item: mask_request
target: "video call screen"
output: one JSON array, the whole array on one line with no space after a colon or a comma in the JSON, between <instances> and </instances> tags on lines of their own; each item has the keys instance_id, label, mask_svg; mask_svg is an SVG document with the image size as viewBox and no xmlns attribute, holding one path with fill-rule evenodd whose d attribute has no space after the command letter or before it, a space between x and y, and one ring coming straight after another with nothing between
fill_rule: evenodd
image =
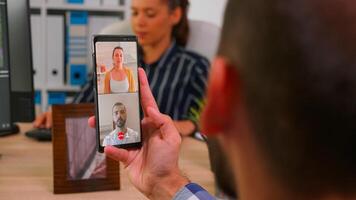
<instances>
[{"instance_id":1,"label":"video call screen","mask_svg":"<svg viewBox=\"0 0 356 200\"><path fill-rule=\"evenodd\" d=\"M137 45L135 41L116 42L110 41L97 41L95 44L96 60L96 68L98 113L100 141L101 146L114 145L119 145L137 143L141 141L140 117L139 103L138 78L137 69L138 65L137 54Z\"/></svg>"}]
</instances>

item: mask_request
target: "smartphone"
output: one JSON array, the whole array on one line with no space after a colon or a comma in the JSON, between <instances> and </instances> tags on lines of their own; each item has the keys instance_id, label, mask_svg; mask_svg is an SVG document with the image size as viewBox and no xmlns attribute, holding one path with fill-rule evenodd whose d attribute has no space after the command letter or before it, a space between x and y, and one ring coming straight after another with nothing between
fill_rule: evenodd
<instances>
[{"instance_id":1,"label":"smartphone","mask_svg":"<svg viewBox=\"0 0 356 200\"><path fill-rule=\"evenodd\" d=\"M105 146L111 145L120 148L126 148L141 147L142 143L142 137L140 103L140 89L138 79L138 46L136 36L108 35L98 35L93 37L93 47L94 75L96 115L96 124L98 151L103 152Z\"/></svg>"}]
</instances>

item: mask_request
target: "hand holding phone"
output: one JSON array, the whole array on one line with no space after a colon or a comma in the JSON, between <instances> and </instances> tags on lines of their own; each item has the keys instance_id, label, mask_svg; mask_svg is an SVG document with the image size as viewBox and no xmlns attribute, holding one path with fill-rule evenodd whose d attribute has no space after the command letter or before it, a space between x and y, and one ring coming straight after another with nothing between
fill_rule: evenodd
<instances>
[{"instance_id":1,"label":"hand holding phone","mask_svg":"<svg viewBox=\"0 0 356 200\"><path fill-rule=\"evenodd\" d=\"M133 147L140 147L142 138L140 109L140 99L138 79L138 61L137 40L135 36L120 36L100 35L94 37L94 51L93 55L95 66L95 77L94 82L95 86L96 122L98 148L99 152L103 152L104 147L108 145L124 148ZM102 66L105 66L106 70L101 70Z\"/></svg>"},{"instance_id":2,"label":"hand holding phone","mask_svg":"<svg viewBox=\"0 0 356 200\"><path fill-rule=\"evenodd\" d=\"M117 148L109 146L105 148L106 155L115 160L122 162L128 173L128 177L135 187L149 198L164 199L172 198L172 196L162 196L170 193L162 193L162 191L171 191L171 194L174 194L181 188L189 182L181 173L178 167L178 160L181 141L181 137L172 120L170 117L159 112L158 108L150 89L145 72L141 69L139 69L139 77L141 89L141 104L145 118L142 120L142 124L145 137L143 142L145 143L144 148L127 149ZM88 123L91 127L95 127L96 123L95 117L91 117L88 121Z\"/></svg>"}]
</instances>

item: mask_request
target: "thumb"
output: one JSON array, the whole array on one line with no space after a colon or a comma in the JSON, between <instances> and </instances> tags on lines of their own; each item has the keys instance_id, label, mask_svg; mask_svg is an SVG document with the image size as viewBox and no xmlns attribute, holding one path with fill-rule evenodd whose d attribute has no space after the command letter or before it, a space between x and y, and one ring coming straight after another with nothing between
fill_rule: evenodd
<instances>
[{"instance_id":1,"label":"thumb","mask_svg":"<svg viewBox=\"0 0 356 200\"><path fill-rule=\"evenodd\" d=\"M152 121L156 127L160 129L162 137L166 137L168 135L172 135L171 133L175 131L177 132L177 130L171 118L168 116L160 113L158 110L151 107L148 107L147 109L148 115L152 120Z\"/></svg>"},{"instance_id":2,"label":"thumb","mask_svg":"<svg viewBox=\"0 0 356 200\"><path fill-rule=\"evenodd\" d=\"M129 154L127 150L125 149L118 148L111 146L106 146L104 149L106 155L112 159L116 161L120 161L121 162L126 166L127 166L128 158Z\"/></svg>"},{"instance_id":3,"label":"thumb","mask_svg":"<svg viewBox=\"0 0 356 200\"><path fill-rule=\"evenodd\" d=\"M96 120L95 116L91 116L88 120L88 124L91 128L95 128L96 124Z\"/></svg>"}]
</instances>

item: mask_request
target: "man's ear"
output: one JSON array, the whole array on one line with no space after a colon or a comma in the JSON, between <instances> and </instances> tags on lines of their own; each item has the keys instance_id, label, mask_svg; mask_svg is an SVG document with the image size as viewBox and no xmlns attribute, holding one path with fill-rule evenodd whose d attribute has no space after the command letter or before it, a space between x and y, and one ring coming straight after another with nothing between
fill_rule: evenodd
<instances>
[{"instance_id":1,"label":"man's ear","mask_svg":"<svg viewBox=\"0 0 356 200\"><path fill-rule=\"evenodd\" d=\"M222 132L232 124L234 120L234 112L238 103L240 102L239 95L240 97L239 90L240 84L238 72L237 67L229 63L228 60L222 57L218 57L214 60L210 74L209 83L207 91L207 101L201 116L201 121L202 131L204 134L211 135L217 134Z\"/></svg>"}]
</instances>

